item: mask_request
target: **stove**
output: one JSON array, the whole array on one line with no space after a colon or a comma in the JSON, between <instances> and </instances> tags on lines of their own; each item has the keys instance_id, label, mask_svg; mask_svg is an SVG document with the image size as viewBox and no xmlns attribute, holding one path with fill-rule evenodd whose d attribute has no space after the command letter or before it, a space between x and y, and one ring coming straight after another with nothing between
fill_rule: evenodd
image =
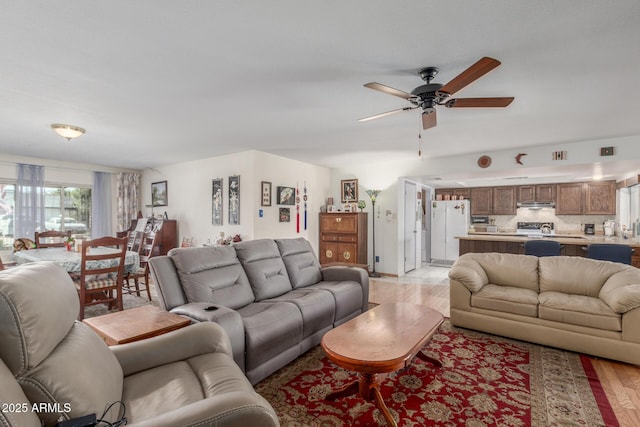
<instances>
[{"instance_id":1,"label":"stove","mask_svg":"<svg viewBox=\"0 0 640 427\"><path fill-rule=\"evenodd\" d=\"M516 233L519 234L531 236L555 236L554 223L552 222L517 222L517 226ZM543 232L543 226L545 230L548 228L549 232Z\"/></svg>"}]
</instances>

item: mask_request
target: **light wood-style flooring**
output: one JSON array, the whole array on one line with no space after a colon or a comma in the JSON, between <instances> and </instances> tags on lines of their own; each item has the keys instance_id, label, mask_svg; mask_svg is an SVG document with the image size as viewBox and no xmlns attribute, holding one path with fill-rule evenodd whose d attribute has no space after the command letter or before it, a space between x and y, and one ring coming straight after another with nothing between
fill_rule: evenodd
<instances>
[{"instance_id":1,"label":"light wood-style flooring","mask_svg":"<svg viewBox=\"0 0 640 427\"><path fill-rule=\"evenodd\" d=\"M395 302L410 302L427 306L439 311L445 316L449 317L449 289L447 277L449 268L427 266L409 273L399 278L384 277L370 279L370 292L369 301L374 303ZM626 427L633 427L640 426L640 366L631 365L598 358L590 358L612 407L621 426Z\"/></svg>"}]
</instances>

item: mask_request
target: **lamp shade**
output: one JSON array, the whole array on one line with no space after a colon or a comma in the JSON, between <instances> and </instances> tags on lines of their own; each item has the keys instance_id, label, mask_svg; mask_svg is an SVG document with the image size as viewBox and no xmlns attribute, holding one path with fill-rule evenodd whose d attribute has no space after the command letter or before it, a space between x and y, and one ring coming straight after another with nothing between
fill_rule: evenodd
<instances>
[{"instance_id":1,"label":"lamp shade","mask_svg":"<svg viewBox=\"0 0 640 427\"><path fill-rule=\"evenodd\" d=\"M51 127L56 133L70 141L72 139L80 136L85 133L85 129L75 126L63 124L52 124Z\"/></svg>"}]
</instances>

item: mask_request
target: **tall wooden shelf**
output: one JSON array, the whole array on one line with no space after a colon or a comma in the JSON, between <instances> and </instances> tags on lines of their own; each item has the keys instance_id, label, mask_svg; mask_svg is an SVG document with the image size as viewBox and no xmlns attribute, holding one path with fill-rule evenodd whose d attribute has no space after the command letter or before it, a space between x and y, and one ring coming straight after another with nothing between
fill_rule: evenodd
<instances>
[{"instance_id":1,"label":"tall wooden shelf","mask_svg":"<svg viewBox=\"0 0 640 427\"><path fill-rule=\"evenodd\" d=\"M153 256L166 255L170 249L177 247L177 220L153 220L146 218L139 218L131 221L131 225L127 231L117 233L119 237L127 236L129 232L135 230L139 220L146 220L145 231L155 230L156 234L156 243Z\"/></svg>"},{"instance_id":2,"label":"tall wooden shelf","mask_svg":"<svg viewBox=\"0 0 640 427\"><path fill-rule=\"evenodd\" d=\"M351 213L320 213L319 259L321 264L339 263L368 265L367 243L368 233L368 213L363 212Z\"/></svg>"}]
</instances>

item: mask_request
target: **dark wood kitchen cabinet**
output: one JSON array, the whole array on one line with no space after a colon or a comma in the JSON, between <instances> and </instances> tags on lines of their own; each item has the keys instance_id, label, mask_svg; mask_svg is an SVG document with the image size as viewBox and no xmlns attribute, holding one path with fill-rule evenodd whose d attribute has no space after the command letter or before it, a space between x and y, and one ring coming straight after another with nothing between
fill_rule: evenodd
<instances>
[{"instance_id":1,"label":"dark wood kitchen cabinet","mask_svg":"<svg viewBox=\"0 0 640 427\"><path fill-rule=\"evenodd\" d=\"M489 187L480 187L476 188L470 188L471 211L471 215L491 215L493 212L492 206L493 204L493 188Z\"/></svg>"},{"instance_id":2,"label":"dark wood kitchen cabinet","mask_svg":"<svg viewBox=\"0 0 640 427\"><path fill-rule=\"evenodd\" d=\"M493 207L492 212L496 215L516 215L516 188L511 186L507 187L495 187L492 189L493 197Z\"/></svg>"},{"instance_id":3,"label":"dark wood kitchen cabinet","mask_svg":"<svg viewBox=\"0 0 640 427\"><path fill-rule=\"evenodd\" d=\"M556 215L581 215L583 212L583 207L584 203L583 199L584 191L584 183L565 183L556 185Z\"/></svg>"},{"instance_id":4,"label":"dark wood kitchen cabinet","mask_svg":"<svg viewBox=\"0 0 640 427\"><path fill-rule=\"evenodd\" d=\"M538 185L523 185L517 187L518 193L518 202L551 202L555 201L555 184L542 184Z\"/></svg>"},{"instance_id":5,"label":"dark wood kitchen cabinet","mask_svg":"<svg viewBox=\"0 0 640 427\"><path fill-rule=\"evenodd\" d=\"M616 215L616 185L615 181L594 181L585 183L585 197L584 214L610 215Z\"/></svg>"}]
</instances>

